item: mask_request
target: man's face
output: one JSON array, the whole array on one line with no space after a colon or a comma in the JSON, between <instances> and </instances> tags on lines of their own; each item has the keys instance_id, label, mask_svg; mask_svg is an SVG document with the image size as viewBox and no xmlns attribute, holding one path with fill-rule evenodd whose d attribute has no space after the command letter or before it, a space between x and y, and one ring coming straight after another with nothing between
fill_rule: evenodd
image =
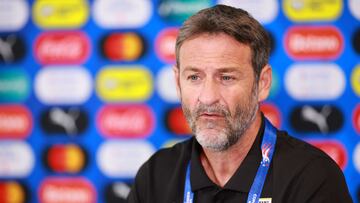
<instances>
[{"instance_id":1,"label":"man's face","mask_svg":"<svg viewBox=\"0 0 360 203\"><path fill-rule=\"evenodd\" d=\"M249 46L240 43L226 34L218 34L214 35L202 34L184 42L180 50L180 55L179 59L180 67L175 67L174 69L177 80L178 93L180 97L185 116L198 142L205 148L215 151L224 151L237 142L252 122L258 109L258 91L251 62L251 51Z\"/></svg>"}]
</instances>

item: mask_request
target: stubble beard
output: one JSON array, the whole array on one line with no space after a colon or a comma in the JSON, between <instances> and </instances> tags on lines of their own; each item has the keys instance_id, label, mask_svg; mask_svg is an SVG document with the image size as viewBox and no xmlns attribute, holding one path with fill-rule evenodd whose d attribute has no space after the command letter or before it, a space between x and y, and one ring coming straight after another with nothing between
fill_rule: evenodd
<instances>
[{"instance_id":1,"label":"stubble beard","mask_svg":"<svg viewBox=\"0 0 360 203\"><path fill-rule=\"evenodd\" d=\"M231 115L230 111L227 107L217 103L211 105L207 105L200 103L192 112L183 102L183 111L185 116L196 139L202 147L208 149L212 151L219 152L224 151L228 149L236 143L241 138L252 123L255 119L257 111L259 107L257 100L257 88L253 87L251 94L244 103L239 103L235 108L235 112L233 116ZM214 113L221 116L225 119L221 123L215 120L209 119L201 119L200 115L204 113ZM216 135L210 135L203 130L205 129L212 129L217 131Z\"/></svg>"}]
</instances>

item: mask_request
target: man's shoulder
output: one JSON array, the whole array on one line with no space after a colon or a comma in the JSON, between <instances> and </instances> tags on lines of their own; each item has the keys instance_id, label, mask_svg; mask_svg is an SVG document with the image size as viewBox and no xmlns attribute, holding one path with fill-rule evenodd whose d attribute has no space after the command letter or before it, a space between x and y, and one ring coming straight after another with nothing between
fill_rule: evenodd
<instances>
[{"instance_id":1,"label":"man's shoulder","mask_svg":"<svg viewBox=\"0 0 360 203\"><path fill-rule=\"evenodd\" d=\"M191 155L192 148L193 142L193 138L191 138L180 142L176 144L171 147L168 147L160 149L152 155L146 163L148 165L156 166L161 167L165 165L172 165L176 163L177 162L183 162L187 160L188 160Z\"/></svg>"},{"instance_id":2,"label":"man's shoulder","mask_svg":"<svg viewBox=\"0 0 360 203\"><path fill-rule=\"evenodd\" d=\"M304 141L294 137L290 135L284 131L279 131L278 136L278 140L276 146L274 158L275 162L277 162L278 167L284 168L280 171L286 170L286 173L292 173L293 176L297 173L300 173L306 169L304 168L312 168L314 173L319 172L340 173L341 170L334 160L331 157L321 150L310 144Z\"/></svg>"}]
</instances>

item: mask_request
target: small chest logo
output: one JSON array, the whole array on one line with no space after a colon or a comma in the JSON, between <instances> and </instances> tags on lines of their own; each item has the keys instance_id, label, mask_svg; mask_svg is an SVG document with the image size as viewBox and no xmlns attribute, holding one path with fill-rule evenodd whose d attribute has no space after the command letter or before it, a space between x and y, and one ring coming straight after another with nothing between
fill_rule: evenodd
<instances>
[{"instance_id":1,"label":"small chest logo","mask_svg":"<svg viewBox=\"0 0 360 203\"><path fill-rule=\"evenodd\" d=\"M272 198L260 198L259 201L259 203L272 203Z\"/></svg>"}]
</instances>

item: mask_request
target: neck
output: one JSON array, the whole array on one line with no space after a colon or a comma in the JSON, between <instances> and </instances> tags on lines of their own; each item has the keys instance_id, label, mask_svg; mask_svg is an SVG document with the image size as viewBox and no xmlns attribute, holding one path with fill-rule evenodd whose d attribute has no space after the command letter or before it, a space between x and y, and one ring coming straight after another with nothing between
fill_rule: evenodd
<instances>
[{"instance_id":1,"label":"neck","mask_svg":"<svg viewBox=\"0 0 360 203\"><path fill-rule=\"evenodd\" d=\"M204 168L206 173L211 180L222 188L234 174L245 158L249 151L255 140L261 124L261 117L260 112L258 112L254 121L245 132L237 142L227 150L218 152L203 148L203 152L200 156L201 163Z\"/></svg>"}]
</instances>

